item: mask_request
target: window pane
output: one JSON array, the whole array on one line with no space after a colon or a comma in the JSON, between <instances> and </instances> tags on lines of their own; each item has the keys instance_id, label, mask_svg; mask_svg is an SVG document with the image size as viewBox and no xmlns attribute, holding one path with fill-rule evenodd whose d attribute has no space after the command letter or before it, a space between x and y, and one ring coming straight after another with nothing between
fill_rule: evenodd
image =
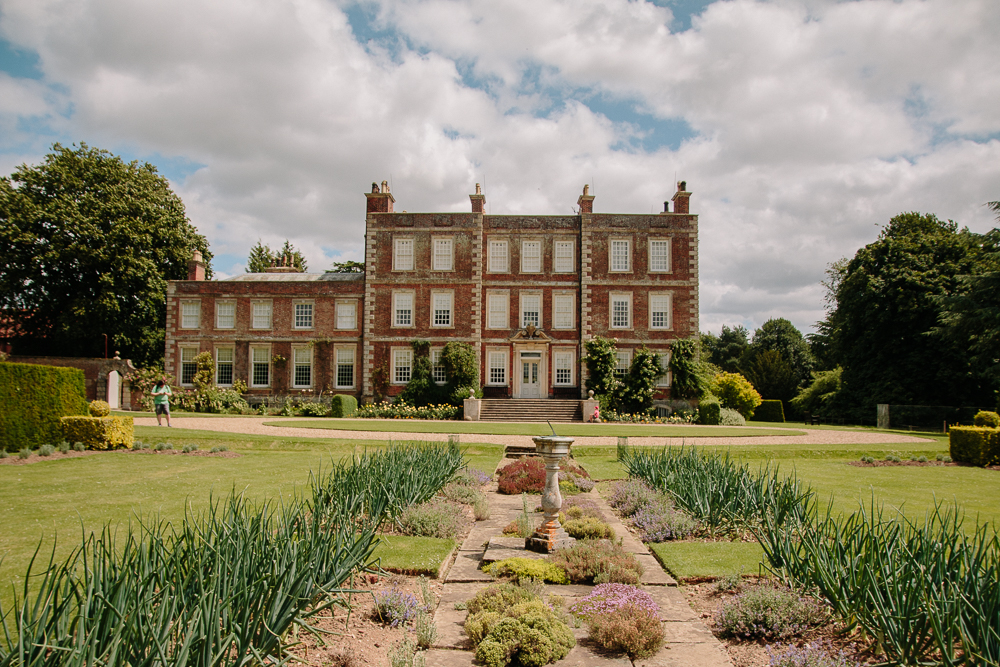
<instances>
[{"instance_id":1,"label":"window pane","mask_svg":"<svg viewBox=\"0 0 1000 667\"><path fill-rule=\"evenodd\" d=\"M555 251L554 272L572 272L574 268L573 256L574 244L572 241L557 241L555 244Z\"/></svg>"},{"instance_id":2,"label":"window pane","mask_svg":"<svg viewBox=\"0 0 1000 667\"><path fill-rule=\"evenodd\" d=\"M488 320L487 327L500 329L507 328L508 322L507 305L509 301L507 295L497 295L496 294L488 296Z\"/></svg>"},{"instance_id":3,"label":"window pane","mask_svg":"<svg viewBox=\"0 0 1000 667\"><path fill-rule=\"evenodd\" d=\"M197 369L197 366L194 360L198 353L197 348L181 348L181 384L191 384Z\"/></svg>"},{"instance_id":4,"label":"window pane","mask_svg":"<svg viewBox=\"0 0 1000 667\"><path fill-rule=\"evenodd\" d=\"M396 303L395 310L395 326L412 326L412 294L408 293L397 293L395 296Z\"/></svg>"},{"instance_id":5,"label":"window pane","mask_svg":"<svg viewBox=\"0 0 1000 667\"><path fill-rule=\"evenodd\" d=\"M437 383L442 383L446 382L447 378L446 370L444 365L441 361L442 349L431 350L432 372L432 378Z\"/></svg>"},{"instance_id":6,"label":"window pane","mask_svg":"<svg viewBox=\"0 0 1000 667\"><path fill-rule=\"evenodd\" d=\"M221 303L217 303L217 328L234 328L235 324L235 303L231 302L223 302Z\"/></svg>"},{"instance_id":7,"label":"window pane","mask_svg":"<svg viewBox=\"0 0 1000 667\"><path fill-rule=\"evenodd\" d=\"M232 361L219 361L217 364L216 371L217 375L216 382L219 385L231 385L233 381L233 365Z\"/></svg>"},{"instance_id":8,"label":"window pane","mask_svg":"<svg viewBox=\"0 0 1000 667\"><path fill-rule=\"evenodd\" d=\"M453 261L452 248L452 239L435 239L434 244L433 270L444 271L448 271L452 270Z\"/></svg>"},{"instance_id":9,"label":"window pane","mask_svg":"<svg viewBox=\"0 0 1000 667\"><path fill-rule=\"evenodd\" d=\"M449 293L438 293L434 295L434 315L433 324L436 326L450 326L452 322L451 314L452 304L452 295Z\"/></svg>"},{"instance_id":10,"label":"window pane","mask_svg":"<svg viewBox=\"0 0 1000 667\"><path fill-rule=\"evenodd\" d=\"M653 328L670 328L670 298L666 295L651 295L650 300L650 305L651 319L650 326Z\"/></svg>"},{"instance_id":11,"label":"window pane","mask_svg":"<svg viewBox=\"0 0 1000 667\"><path fill-rule=\"evenodd\" d=\"M408 350L396 350L394 353L394 382L402 384L409 382L411 375L411 352Z\"/></svg>"},{"instance_id":12,"label":"window pane","mask_svg":"<svg viewBox=\"0 0 1000 667\"><path fill-rule=\"evenodd\" d=\"M356 303L339 303L337 306L337 329L356 329Z\"/></svg>"},{"instance_id":13,"label":"window pane","mask_svg":"<svg viewBox=\"0 0 1000 667\"><path fill-rule=\"evenodd\" d=\"M270 348L252 348L252 356L251 383L254 386L269 386L270 357Z\"/></svg>"},{"instance_id":14,"label":"window pane","mask_svg":"<svg viewBox=\"0 0 1000 667\"><path fill-rule=\"evenodd\" d=\"M336 385L340 388L349 388L354 386L354 350L349 348L338 348L336 352L336 361L337 365L336 374Z\"/></svg>"},{"instance_id":15,"label":"window pane","mask_svg":"<svg viewBox=\"0 0 1000 667\"><path fill-rule=\"evenodd\" d=\"M654 240L650 242L650 264L649 271L666 272L670 270L669 255L669 241L665 240Z\"/></svg>"},{"instance_id":16,"label":"window pane","mask_svg":"<svg viewBox=\"0 0 1000 667\"><path fill-rule=\"evenodd\" d=\"M272 304L269 302L256 302L252 304L252 327L258 329L267 329L271 328L271 316Z\"/></svg>"},{"instance_id":17,"label":"window pane","mask_svg":"<svg viewBox=\"0 0 1000 667\"><path fill-rule=\"evenodd\" d=\"M490 352L489 357L489 383L496 385L506 385L506 353L502 352Z\"/></svg>"},{"instance_id":18,"label":"window pane","mask_svg":"<svg viewBox=\"0 0 1000 667\"><path fill-rule=\"evenodd\" d=\"M311 363L312 355L312 350L308 348L296 348L293 353L294 355L294 360L296 364Z\"/></svg>"},{"instance_id":19,"label":"window pane","mask_svg":"<svg viewBox=\"0 0 1000 667\"><path fill-rule=\"evenodd\" d=\"M507 241L491 241L489 248L489 271L506 273L508 270L508 262Z\"/></svg>"},{"instance_id":20,"label":"window pane","mask_svg":"<svg viewBox=\"0 0 1000 667\"><path fill-rule=\"evenodd\" d=\"M267 363L269 360L270 352L268 348L253 348L253 362L258 363Z\"/></svg>"},{"instance_id":21,"label":"window pane","mask_svg":"<svg viewBox=\"0 0 1000 667\"><path fill-rule=\"evenodd\" d=\"M665 373L657 381L657 386L663 387L667 387L671 386L670 361L670 352L665 353L660 353L659 358L661 367Z\"/></svg>"},{"instance_id":22,"label":"window pane","mask_svg":"<svg viewBox=\"0 0 1000 667\"><path fill-rule=\"evenodd\" d=\"M573 353L562 352L555 355L555 372L556 370L555 384L560 385L573 385Z\"/></svg>"},{"instance_id":23,"label":"window pane","mask_svg":"<svg viewBox=\"0 0 1000 667\"><path fill-rule=\"evenodd\" d=\"M256 386L267 386L269 383L269 364L263 363L258 363L254 362L253 367L252 384Z\"/></svg>"},{"instance_id":24,"label":"window pane","mask_svg":"<svg viewBox=\"0 0 1000 667\"><path fill-rule=\"evenodd\" d=\"M200 311L200 302L181 302L181 309L182 313L181 322L181 327L187 329L194 329L199 327Z\"/></svg>"},{"instance_id":25,"label":"window pane","mask_svg":"<svg viewBox=\"0 0 1000 667\"><path fill-rule=\"evenodd\" d=\"M612 297L612 317L611 328L630 328L630 300L626 297Z\"/></svg>"},{"instance_id":26,"label":"window pane","mask_svg":"<svg viewBox=\"0 0 1000 667\"><path fill-rule=\"evenodd\" d=\"M397 239L395 242L394 260L393 265L395 270L408 271L413 269L413 239Z\"/></svg>"},{"instance_id":27,"label":"window pane","mask_svg":"<svg viewBox=\"0 0 1000 667\"><path fill-rule=\"evenodd\" d=\"M614 374L620 379L624 378L628 372L631 360L631 354L627 351L617 351L616 354L617 365Z\"/></svg>"},{"instance_id":28,"label":"window pane","mask_svg":"<svg viewBox=\"0 0 1000 667\"><path fill-rule=\"evenodd\" d=\"M613 240L611 243L611 271L629 271L629 240Z\"/></svg>"},{"instance_id":29,"label":"window pane","mask_svg":"<svg viewBox=\"0 0 1000 667\"><path fill-rule=\"evenodd\" d=\"M295 320L294 324L295 328L312 328L313 324L313 304L295 304Z\"/></svg>"},{"instance_id":30,"label":"window pane","mask_svg":"<svg viewBox=\"0 0 1000 667\"><path fill-rule=\"evenodd\" d=\"M522 272L536 273L541 271L541 243L538 241L524 241L522 244L522 249L521 268Z\"/></svg>"},{"instance_id":31,"label":"window pane","mask_svg":"<svg viewBox=\"0 0 1000 667\"><path fill-rule=\"evenodd\" d=\"M570 295L557 295L554 297L555 307L555 313L553 327L559 329L568 329L573 327L574 323L574 315L573 311L574 297Z\"/></svg>"},{"instance_id":32,"label":"window pane","mask_svg":"<svg viewBox=\"0 0 1000 667\"><path fill-rule=\"evenodd\" d=\"M522 298L522 327L526 327L529 323L537 327L540 327L540 303L541 299L540 295L524 295Z\"/></svg>"},{"instance_id":33,"label":"window pane","mask_svg":"<svg viewBox=\"0 0 1000 667\"><path fill-rule=\"evenodd\" d=\"M311 364L296 364L294 370L294 385L298 387L311 386Z\"/></svg>"}]
</instances>

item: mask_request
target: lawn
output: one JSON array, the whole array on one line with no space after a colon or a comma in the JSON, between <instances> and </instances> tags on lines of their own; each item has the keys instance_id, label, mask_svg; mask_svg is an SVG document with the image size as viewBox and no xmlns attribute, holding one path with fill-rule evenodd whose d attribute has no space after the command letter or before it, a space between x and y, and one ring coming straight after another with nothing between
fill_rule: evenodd
<instances>
[{"instance_id":1,"label":"lawn","mask_svg":"<svg viewBox=\"0 0 1000 667\"><path fill-rule=\"evenodd\" d=\"M682 580L704 578L717 578L740 573L748 575L767 572L762 568L763 550L757 542L720 542L687 541L647 544L668 571L676 578Z\"/></svg>"},{"instance_id":2,"label":"lawn","mask_svg":"<svg viewBox=\"0 0 1000 667\"><path fill-rule=\"evenodd\" d=\"M404 574L435 576L444 561L452 552L457 544L454 540L428 537L392 536L381 536L380 542L373 555L373 566L377 564L383 569Z\"/></svg>"},{"instance_id":3,"label":"lawn","mask_svg":"<svg viewBox=\"0 0 1000 667\"><path fill-rule=\"evenodd\" d=\"M315 418L311 419L287 419L265 422L267 426L298 428L391 432L451 434L518 435L533 436L552 434L548 424L540 423L476 422L457 421L348 419ZM598 424L576 423L557 423L552 425L559 435L575 437L620 436L668 437L672 438L778 436L800 436L806 434L803 430L770 426L761 428L660 424L628 424L606 423Z\"/></svg>"}]
</instances>

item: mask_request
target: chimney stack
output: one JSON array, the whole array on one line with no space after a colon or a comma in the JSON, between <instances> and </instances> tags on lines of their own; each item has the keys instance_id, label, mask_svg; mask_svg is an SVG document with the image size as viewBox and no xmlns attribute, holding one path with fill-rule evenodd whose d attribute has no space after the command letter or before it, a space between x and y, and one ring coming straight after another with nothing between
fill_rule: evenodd
<instances>
[{"instance_id":1,"label":"chimney stack","mask_svg":"<svg viewBox=\"0 0 1000 667\"><path fill-rule=\"evenodd\" d=\"M480 184L476 182L475 189L475 194L470 196L472 208L472 212L480 214L484 213L485 205L485 197L482 193Z\"/></svg>"},{"instance_id":2,"label":"chimney stack","mask_svg":"<svg viewBox=\"0 0 1000 667\"><path fill-rule=\"evenodd\" d=\"M188 280L197 281L204 281L206 273L206 266L203 260L202 254L198 249L193 251L192 258L188 263Z\"/></svg>"},{"instance_id":3,"label":"chimney stack","mask_svg":"<svg viewBox=\"0 0 1000 667\"><path fill-rule=\"evenodd\" d=\"M589 194L589 184L585 184L583 188L583 193L578 199L579 214L589 214L593 213L593 204L594 196Z\"/></svg>"},{"instance_id":4,"label":"chimney stack","mask_svg":"<svg viewBox=\"0 0 1000 667\"><path fill-rule=\"evenodd\" d=\"M679 181L677 184L677 190L671 200L675 203L674 208L674 212L678 214L689 214L689 201L691 194L686 188L686 181Z\"/></svg>"},{"instance_id":5,"label":"chimney stack","mask_svg":"<svg viewBox=\"0 0 1000 667\"><path fill-rule=\"evenodd\" d=\"M371 193L366 193L367 203L367 213L393 213L394 198L389 191L389 187L387 182L383 181L381 187L373 181Z\"/></svg>"}]
</instances>

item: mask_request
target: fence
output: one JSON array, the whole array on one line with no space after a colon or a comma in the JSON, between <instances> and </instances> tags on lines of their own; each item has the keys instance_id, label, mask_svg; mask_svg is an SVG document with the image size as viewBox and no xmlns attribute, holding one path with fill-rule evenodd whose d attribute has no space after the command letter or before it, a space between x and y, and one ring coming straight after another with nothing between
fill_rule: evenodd
<instances>
[{"instance_id":1,"label":"fence","mask_svg":"<svg viewBox=\"0 0 1000 667\"><path fill-rule=\"evenodd\" d=\"M989 408L962 406L939 406L905 405L877 404L877 425L879 429L919 430L946 431L948 426L959 424L972 425L975 414L981 410L993 410Z\"/></svg>"}]
</instances>

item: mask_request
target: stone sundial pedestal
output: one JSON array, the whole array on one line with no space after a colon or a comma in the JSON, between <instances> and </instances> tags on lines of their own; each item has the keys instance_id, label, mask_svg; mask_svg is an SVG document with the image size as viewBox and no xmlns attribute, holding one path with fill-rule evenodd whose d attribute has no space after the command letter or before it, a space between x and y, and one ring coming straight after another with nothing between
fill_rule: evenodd
<instances>
[{"instance_id":1,"label":"stone sundial pedestal","mask_svg":"<svg viewBox=\"0 0 1000 667\"><path fill-rule=\"evenodd\" d=\"M562 503L562 499L558 483L559 461L568 454L574 438L553 435L532 438L537 451L544 460L546 469L546 482L542 497L542 507L544 514L544 519L533 535L525 539L525 549L543 553L549 553L573 543L575 539L569 536L559 523L558 516Z\"/></svg>"}]
</instances>

